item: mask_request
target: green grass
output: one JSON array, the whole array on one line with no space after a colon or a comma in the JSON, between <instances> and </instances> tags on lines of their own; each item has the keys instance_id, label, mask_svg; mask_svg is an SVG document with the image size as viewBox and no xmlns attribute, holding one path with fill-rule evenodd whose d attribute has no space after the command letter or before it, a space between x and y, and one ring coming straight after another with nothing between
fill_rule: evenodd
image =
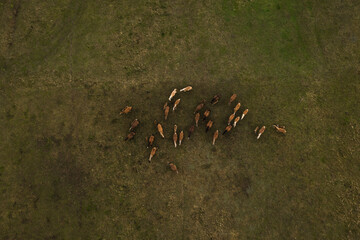
<instances>
[{"instance_id":1,"label":"green grass","mask_svg":"<svg viewBox=\"0 0 360 240\"><path fill-rule=\"evenodd\" d=\"M355 1L228 0L186 1L59 1L8 1L0 3L1 19L4 27L0 29L0 185L0 239L359 239L360 170L359 165L359 91L359 30L358 16L360 5ZM209 100L219 92L223 97L212 109L211 117L215 123L211 133L206 134L202 121L191 140L185 139L182 146L175 150L171 138L173 125L186 132L193 121L193 110L202 99ZM243 109L250 108L247 117L227 136L220 136L215 147L210 144L215 128L222 132L233 109L226 104L232 93L237 93ZM168 121L164 122L162 107L173 88L179 88L193 85L193 92L179 94L182 100L174 115L171 111ZM156 132L155 144L160 148L149 165L145 137ZM127 142L122 141L134 117L141 121L134 140ZM153 120L163 123L166 139L159 139ZM275 123L286 125L288 135L282 136L270 127ZM252 131L260 124L268 127L258 142ZM120 110L128 104L135 108L129 115L119 116ZM167 165L171 160L178 166L179 174L173 174Z\"/></svg>"}]
</instances>

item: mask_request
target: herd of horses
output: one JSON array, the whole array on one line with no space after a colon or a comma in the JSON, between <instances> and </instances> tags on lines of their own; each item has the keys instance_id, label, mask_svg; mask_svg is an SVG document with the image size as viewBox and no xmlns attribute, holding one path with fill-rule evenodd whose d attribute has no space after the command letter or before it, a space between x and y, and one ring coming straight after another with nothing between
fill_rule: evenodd
<instances>
[{"instance_id":1,"label":"herd of horses","mask_svg":"<svg viewBox=\"0 0 360 240\"><path fill-rule=\"evenodd\" d=\"M245 109L240 115L236 117L236 115L241 106L241 102L238 102L233 109L233 113L229 116L227 124L223 133L222 134L224 135L229 132L236 127L237 123L245 118L249 111L249 109ZM163 107L165 120L167 120L170 109L169 102L171 105L173 99L177 93L184 92L188 92L192 90L192 86L188 86L179 90L179 91L175 88L171 93L168 99L169 101L166 102ZM188 131L188 139L189 139L198 125L200 118L200 111L204 108L205 104L205 99L196 106L194 113L195 124L190 127ZM184 136L184 131L180 131L178 136L177 131L177 125L174 125L173 141L175 148L182 143ZM150 163L155 154L159 147L153 146L155 138L154 134L147 138L148 148L150 147L151 149L150 155L148 160ZM212 127L214 123L213 120L209 119L211 113L211 109L206 109L203 113L202 121L207 121L205 131L208 132ZM133 139L136 134L135 130L141 122L137 119L132 121L130 129L125 141ZM266 126L261 127L257 126L254 131L257 136L258 140L265 131ZM165 138L163 126L155 121L158 132L162 138ZM276 131L281 133L286 134L285 126L273 125ZM222 96L218 94L211 98L213 99L209 102L213 105L217 104ZM132 110L132 106L127 106L120 111L120 115L130 113ZM213 134L212 143L214 146L216 141L219 136L219 130L215 130ZM179 98L173 102L172 111L175 111L180 103L181 99ZM233 93L231 96L228 103L229 107L236 100L237 94ZM172 170L178 173L176 165L172 162L168 162L168 164Z\"/></svg>"}]
</instances>

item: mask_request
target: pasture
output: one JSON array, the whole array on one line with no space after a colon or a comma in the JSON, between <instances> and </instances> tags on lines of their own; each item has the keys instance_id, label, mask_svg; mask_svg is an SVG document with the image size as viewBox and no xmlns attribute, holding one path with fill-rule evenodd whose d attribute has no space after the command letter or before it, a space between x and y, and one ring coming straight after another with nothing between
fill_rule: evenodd
<instances>
[{"instance_id":1,"label":"pasture","mask_svg":"<svg viewBox=\"0 0 360 240\"><path fill-rule=\"evenodd\" d=\"M290 0L142 0L136 1L4 0L0 4L0 134L0 239L360 239L360 233L360 103L360 24L360 2L355 0L300 1ZM227 103L234 92L241 103L240 113L247 107L250 113L230 132L218 138L214 147L211 143L213 131L223 132L235 103L230 107ZM207 135L201 119L191 139L187 139L188 128L194 123L194 109L204 98L211 109L212 128ZM163 106L174 88L180 89L189 85L193 87L192 91L179 94L181 101L174 114L170 109L168 120L164 121ZM174 149L172 137L174 123L186 134L183 144ZM146 140L151 134L155 134L155 144L159 148L150 164ZM137 117L140 121L134 139L124 142L131 122ZM258 141L253 129L264 124L268 127ZM165 139L160 138L153 120L160 121L164 128ZM274 131L273 124L286 125L286 136ZM219 103L210 107L210 99L217 94L222 94ZM120 111L127 105L134 107L129 114L119 116ZM166 162L175 162L179 173L172 172Z\"/></svg>"}]
</instances>

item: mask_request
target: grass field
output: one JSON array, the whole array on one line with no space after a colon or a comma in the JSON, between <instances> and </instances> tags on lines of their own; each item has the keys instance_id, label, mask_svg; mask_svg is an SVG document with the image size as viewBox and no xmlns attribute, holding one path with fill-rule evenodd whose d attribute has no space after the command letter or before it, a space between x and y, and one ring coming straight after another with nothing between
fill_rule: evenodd
<instances>
[{"instance_id":1,"label":"grass field","mask_svg":"<svg viewBox=\"0 0 360 240\"><path fill-rule=\"evenodd\" d=\"M100 1L40 0L2 0L0 4L0 134L0 239L286 239L360 239L360 2L355 0L177 0ZM202 99L209 101L217 93L223 97L212 109L213 128L207 135L202 121L191 140L185 139L181 147L174 149L171 136L174 124L186 132L193 121L193 110ZM243 110L249 107L249 114L228 135L220 136L215 146L211 145L213 130L223 131L233 107L226 105L232 93L237 94ZM172 89L193 85L193 91L176 95L182 99L178 109L164 122L162 108ZM151 163L147 161L150 150L146 148L145 138L155 132L155 144L160 148ZM131 122L136 117L141 122L134 140L123 142ZM252 130L259 124L269 127L258 141ZM161 140L153 123L155 119L163 124L166 138ZM269 126L275 123L285 125L288 132L284 137ZM126 104L135 107L131 114L120 116L119 112ZM179 174L172 172L167 165L170 160L178 166Z\"/></svg>"}]
</instances>

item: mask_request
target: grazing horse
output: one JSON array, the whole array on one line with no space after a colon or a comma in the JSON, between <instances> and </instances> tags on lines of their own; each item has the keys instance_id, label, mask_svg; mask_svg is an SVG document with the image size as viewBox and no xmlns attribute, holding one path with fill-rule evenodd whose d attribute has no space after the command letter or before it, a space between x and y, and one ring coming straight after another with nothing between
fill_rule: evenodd
<instances>
[{"instance_id":1,"label":"grazing horse","mask_svg":"<svg viewBox=\"0 0 360 240\"><path fill-rule=\"evenodd\" d=\"M212 98L211 103L213 105L214 105L219 102L221 96L219 95L220 94L216 95Z\"/></svg>"},{"instance_id":2,"label":"grazing horse","mask_svg":"<svg viewBox=\"0 0 360 240\"><path fill-rule=\"evenodd\" d=\"M177 125L174 125L174 128L173 141L176 149L177 145L177 141L178 137L177 134Z\"/></svg>"},{"instance_id":3,"label":"grazing horse","mask_svg":"<svg viewBox=\"0 0 360 240\"><path fill-rule=\"evenodd\" d=\"M203 121L205 121L208 116L209 118L209 116L211 112L211 110L207 109L204 113Z\"/></svg>"},{"instance_id":4,"label":"grazing horse","mask_svg":"<svg viewBox=\"0 0 360 240\"><path fill-rule=\"evenodd\" d=\"M234 113L235 113L240 109L241 105L240 101L239 104L238 102L234 109Z\"/></svg>"},{"instance_id":5,"label":"grazing horse","mask_svg":"<svg viewBox=\"0 0 360 240\"><path fill-rule=\"evenodd\" d=\"M179 135L179 147L181 144L184 136L184 132L182 130Z\"/></svg>"},{"instance_id":6,"label":"grazing horse","mask_svg":"<svg viewBox=\"0 0 360 240\"><path fill-rule=\"evenodd\" d=\"M149 161L150 163L151 161L151 160L155 154L158 148L157 147L153 147L150 154Z\"/></svg>"},{"instance_id":7,"label":"grazing horse","mask_svg":"<svg viewBox=\"0 0 360 240\"><path fill-rule=\"evenodd\" d=\"M235 94L233 94L230 98L228 105L229 105L236 99L237 95Z\"/></svg>"},{"instance_id":8,"label":"grazing horse","mask_svg":"<svg viewBox=\"0 0 360 240\"><path fill-rule=\"evenodd\" d=\"M168 162L169 167L170 165L171 170L177 173L178 175L178 171L176 165L172 163Z\"/></svg>"},{"instance_id":9,"label":"grazing horse","mask_svg":"<svg viewBox=\"0 0 360 240\"><path fill-rule=\"evenodd\" d=\"M164 138L163 129L161 124L159 123L158 122L157 127L158 131L162 137L163 138Z\"/></svg>"},{"instance_id":10,"label":"grazing horse","mask_svg":"<svg viewBox=\"0 0 360 240\"><path fill-rule=\"evenodd\" d=\"M273 125L276 129L277 131L281 133L286 134L286 131L285 126L281 126L281 127L278 125Z\"/></svg>"},{"instance_id":11,"label":"grazing horse","mask_svg":"<svg viewBox=\"0 0 360 240\"><path fill-rule=\"evenodd\" d=\"M175 95L177 93L177 89L175 88L171 93L171 95L169 97L169 101L171 101L171 100Z\"/></svg>"},{"instance_id":12,"label":"grazing horse","mask_svg":"<svg viewBox=\"0 0 360 240\"><path fill-rule=\"evenodd\" d=\"M191 86L187 86L187 87L181 89L180 92L187 92L193 89L192 88Z\"/></svg>"},{"instance_id":13,"label":"grazing horse","mask_svg":"<svg viewBox=\"0 0 360 240\"><path fill-rule=\"evenodd\" d=\"M147 148L152 147L153 143L155 138L154 135L151 135L148 140L148 144Z\"/></svg>"},{"instance_id":14,"label":"grazing horse","mask_svg":"<svg viewBox=\"0 0 360 240\"><path fill-rule=\"evenodd\" d=\"M230 115L228 120L228 124L229 126L232 120L233 120L235 116L235 111L234 113Z\"/></svg>"},{"instance_id":15,"label":"grazing horse","mask_svg":"<svg viewBox=\"0 0 360 240\"><path fill-rule=\"evenodd\" d=\"M211 120L210 119L206 125L206 132L208 132L211 128L213 125L213 121Z\"/></svg>"},{"instance_id":16,"label":"grazing horse","mask_svg":"<svg viewBox=\"0 0 360 240\"><path fill-rule=\"evenodd\" d=\"M198 126L198 122L200 117L200 113L196 113L195 118L195 122L197 128Z\"/></svg>"},{"instance_id":17,"label":"grazing horse","mask_svg":"<svg viewBox=\"0 0 360 240\"><path fill-rule=\"evenodd\" d=\"M164 113L165 120L167 120L167 119L169 112L170 107L168 106L166 106Z\"/></svg>"},{"instance_id":18,"label":"grazing horse","mask_svg":"<svg viewBox=\"0 0 360 240\"><path fill-rule=\"evenodd\" d=\"M137 119L133 120L133 122L131 124L131 128L130 126L129 131L131 131L135 129L139 124L140 123L138 119Z\"/></svg>"},{"instance_id":19,"label":"grazing horse","mask_svg":"<svg viewBox=\"0 0 360 240\"><path fill-rule=\"evenodd\" d=\"M197 104L196 110L195 108L194 114L199 111L204 107L205 103L204 99L198 106Z\"/></svg>"},{"instance_id":20,"label":"grazing horse","mask_svg":"<svg viewBox=\"0 0 360 240\"><path fill-rule=\"evenodd\" d=\"M120 115L124 114L128 114L132 109L132 107L131 106L127 106L123 109L122 110L120 113Z\"/></svg>"},{"instance_id":21,"label":"grazing horse","mask_svg":"<svg viewBox=\"0 0 360 240\"><path fill-rule=\"evenodd\" d=\"M137 133L133 132L130 132L124 140L126 141L132 139L135 135Z\"/></svg>"},{"instance_id":22,"label":"grazing horse","mask_svg":"<svg viewBox=\"0 0 360 240\"><path fill-rule=\"evenodd\" d=\"M179 104L181 100L180 98L176 100L173 107L173 111L175 111L175 110Z\"/></svg>"},{"instance_id":23,"label":"grazing horse","mask_svg":"<svg viewBox=\"0 0 360 240\"><path fill-rule=\"evenodd\" d=\"M229 125L225 128L225 132L224 130L223 135L230 131L232 129L232 125Z\"/></svg>"},{"instance_id":24,"label":"grazing horse","mask_svg":"<svg viewBox=\"0 0 360 240\"><path fill-rule=\"evenodd\" d=\"M219 133L219 132L220 131L216 130L213 136L213 137L212 145L215 145L215 141L217 140Z\"/></svg>"},{"instance_id":25,"label":"grazing horse","mask_svg":"<svg viewBox=\"0 0 360 240\"><path fill-rule=\"evenodd\" d=\"M259 131L257 138L258 140L260 137L264 132L266 128L265 126L262 126Z\"/></svg>"},{"instance_id":26,"label":"grazing horse","mask_svg":"<svg viewBox=\"0 0 360 240\"><path fill-rule=\"evenodd\" d=\"M240 116L236 117L234 121L233 126L235 128L237 123L240 119Z\"/></svg>"},{"instance_id":27,"label":"grazing horse","mask_svg":"<svg viewBox=\"0 0 360 240\"><path fill-rule=\"evenodd\" d=\"M241 120L247 115L248 111L248 109L245 109L242 115Z\"/></svg>"}]
</instances>

